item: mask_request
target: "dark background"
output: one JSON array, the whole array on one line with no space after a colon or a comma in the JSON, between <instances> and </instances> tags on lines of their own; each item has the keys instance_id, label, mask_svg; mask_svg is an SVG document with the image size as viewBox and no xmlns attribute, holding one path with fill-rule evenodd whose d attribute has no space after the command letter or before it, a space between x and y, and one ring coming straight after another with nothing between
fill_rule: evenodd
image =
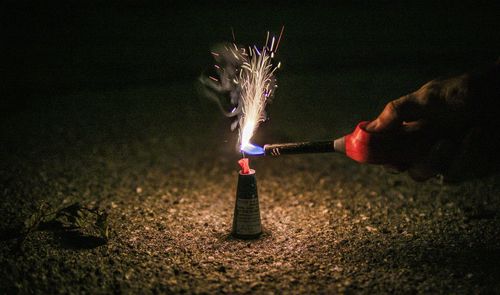
<instances>
[{"instance_id":1,"label":"dark background","mask_svg":"<svg viewBox=\"0 0 500 295\"><path fill-rule=\"evenodd\" d=\"M283 61L285 74L339 72L346 67L404 67L421 65L432 74L446 74L440 68L449 68L449 72L466 70L495 60L499 50L498 4L476 2L406 1L398 2L382 1L374 3L361 1L307 1L301 4L278 1L236 3L232 1L166 2L145 3L93 1L42 1L34 3L7 1L6 8L2 9L3 45L3 60L4 82L11 94L50 92L71 92L90 89L106 89L139 85L163 85L180 80L195 79L210 62L208 50L213 43L232 39L230 28L234 28L237 41L243 44L263 42L267 29L277 33L284 24L286 29L279 57Z\"/></svg>"},{"instance_id":2,"label":"dark background","mask_svg":"<svg viewBox=\"0 0 500 295\"><path fill-rule=\"evenodd\" d=\"M277 75L279 87L273 104L269 106L270 121L262 124L253 139L258 143L329 139L349 133L359 121L373 119L388 101L410 92L433 78L458 74L492 64L500 55L500 2L458 1L269 1L238 3L234 1L118 2L100 1L3 1L0 10L1 16L0 173L0 293L177 293L184 292L241 293L245 292L306 293L342 292L381 293L498 293L500 278L500 191L498 175L450 186L433 179L419 184L405 174L393 175L376 166L360 165L340 155L312 155L250 160L257 173L264 236L255 241L238 241L229 237L234 203L239 154L235 150L236 134L229 131L229 123L210 101L196 93L196 79L213 64L209 46L221 41L230 41L233 27L238 44L263 44L268 29L278 34L283 24L285 29L277 57L283 66ZM54 210L77 202L109 212L110 238L105 244L87 245L65 232L35 231L26 238L21 251L13 238L23 230L23 223L45 203Z\"/></svg>"}]
</instances>

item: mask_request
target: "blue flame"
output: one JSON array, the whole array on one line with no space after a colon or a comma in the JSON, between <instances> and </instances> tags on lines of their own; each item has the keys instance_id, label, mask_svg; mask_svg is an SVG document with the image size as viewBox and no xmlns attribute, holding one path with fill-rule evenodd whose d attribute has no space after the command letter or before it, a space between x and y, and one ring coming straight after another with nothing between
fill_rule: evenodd
<instances>
[{"instance_id":1,"label":"blue flame","mask_svg":"<svg viewBox=\"0 0 500 295\"><path fill-rule=\"evenodd\" d=\"M242 147L241 146L241 151L246 154L255 156L260 155L264 155L264 148L250 143L249 143Z\"/></svg>"}]
</instances>

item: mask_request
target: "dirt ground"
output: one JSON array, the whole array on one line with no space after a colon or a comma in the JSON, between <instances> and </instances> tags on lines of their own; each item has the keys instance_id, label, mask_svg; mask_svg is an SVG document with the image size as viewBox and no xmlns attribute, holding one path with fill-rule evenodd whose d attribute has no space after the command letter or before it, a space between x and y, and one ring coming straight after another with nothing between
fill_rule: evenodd
<instances>
[{"instance_id":1,"label":"dirt ground","mask_svg":"<svg viewBox=\"0 0 500 295\"><path fill-rule=\"evenodd\" d=\"M340 155L309 155L253 159L250 164L256 170L264 234L258 240L244 241L229 237L235 200L238 155L234 150L235 134L229 132L229 123L220 117L213 105L197 96L191 81L172 83L163 87L139 87L113 91L85 92L61 96L48 96L10 112L1 119L2 136L0 180L2 184L0 212L2 236L0 243L0 293L80 294L113 293L391 293L495 293L500 289L500 217L499 178L493 177L451 186L443 184L437 179L422 183L415 182L405 175L390 174L380 167L359 165ZM332 138L349 132L359 120L371 118L389 98L413 89L429 77L418 69L383 69L358 68L333 75L281 75L279 94L271 108L271 120L263 125L255 139L260 143ZM29 234L20 248L15 237L24 222L44 201L54 210L76 202L108 212L109 239L102 243L92 243L92 235L75 237L62 231L37 230ZM303 104L305 96L311 103Z\"/></svg>"}]
</instances>

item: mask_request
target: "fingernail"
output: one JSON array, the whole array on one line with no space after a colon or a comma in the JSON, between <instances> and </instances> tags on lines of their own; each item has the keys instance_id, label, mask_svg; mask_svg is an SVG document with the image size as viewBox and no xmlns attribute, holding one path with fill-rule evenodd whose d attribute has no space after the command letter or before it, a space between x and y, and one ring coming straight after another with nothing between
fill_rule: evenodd
<instances>
[{"instance_id":1,"label":"fingernail","mask_svg":"<svg viewBox=\"0 0 500 295\"><path fill-rule=\"evenodd\" d=\"M377 121L375 120L370 122L365 126L365 130L369 132L375 132L377 128Z\"/></svg>"}]
</instances>

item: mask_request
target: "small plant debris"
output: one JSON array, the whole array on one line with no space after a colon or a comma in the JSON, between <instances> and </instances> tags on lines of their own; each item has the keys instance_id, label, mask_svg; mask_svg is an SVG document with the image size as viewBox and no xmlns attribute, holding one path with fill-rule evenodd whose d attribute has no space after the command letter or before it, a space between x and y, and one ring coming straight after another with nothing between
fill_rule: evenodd
<instances>
[{"instance_id":1,"label":"small plant debris","mask_svg":"<svg viewBox=\"0 0 500 295\"><path fill-rule=\"evenodd\" d=\"M27 218L24 223L19 240L20 246L30 234L36 231L48 231L56 233L65 243L75 244L74 246L78 246L73 242L80 243L80 247L94 247L107 243L109 236L108 213L96 207L87 207L77 202L57 210L51 210L50 205L44 202L38 207L36 211Z\"/></svg>"}]
</instances>

